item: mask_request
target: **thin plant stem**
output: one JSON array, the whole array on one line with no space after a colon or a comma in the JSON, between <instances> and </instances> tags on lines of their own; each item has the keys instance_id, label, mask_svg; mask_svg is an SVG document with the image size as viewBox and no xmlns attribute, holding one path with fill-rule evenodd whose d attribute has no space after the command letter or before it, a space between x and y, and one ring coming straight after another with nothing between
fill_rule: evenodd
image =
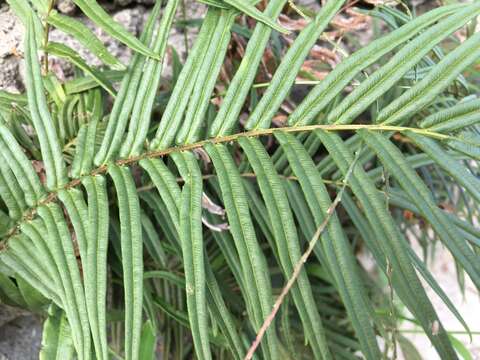
<instances>
[{"instance_id":1,"label":"thin plant stem","mask_svg":"<svg viewBox=\"0 0 480 360\"><path fill-rule=\"evenodd\" d=\"M317 229L314 235L310 241L307 249L296 264L292 274L274 304L272 310L265 320L258 332L256 338L249 349L244 359L245 360L251 360L263 337L269 326L270 326L279 310L285 298L296 281L302 270L304 265L316 246L317 242L329 223L337 207L340 203L344 192L355 165L359 157L360 151L357 151L354 161L351 164L344 178L343 184L334 200L327 210L326 215L324 220Z\"/></svg>"},{"instance_id":2,"label":"thin plant stem","mask_svg":"<svg viewBox=\"0 0 480 360\"><path fill-rule=\"evenodd\" d=\"M324 184L335 186L342 186L345 184L341 181L335 181L333 180L321 179ZM137 192L142 192L151 190L156 188L156 186L150 183L143 186L137 188ZM285 180L298 181L298 177L294 176L277 175L281 178ZM240 176L244 178L255 178L258 176L254 173L241 173ZM202 180L207 180L211 178L214 178L218 175L214 174L206 174L202 176ZM182 183L186 180L178 176L176 179L177 183Z\"/></svg>"},{"instance_id":3,"label":"thin plant stem","mask_svg":"<svg viewBox=\"0 0 480 360\"><path fill-rule=\"evenodd\" d=\"M114 163L119 166L126 166L135 164L144 159L148 159L164 157L172 154L184 151L190 151L202 148L208 144L225 144L234 142L243 137L256 137L272 135L277 132L284 132L291 133L315 131L354 131L361 130L378 131L382 132L387 131L391 131L400 133L408 131L439 140L447 140L456 139L455 137L426 129L386 125L342 124L314 124L316 125L297 126L277 128L260 129L208 139L185 145L170 147L165 149L148 151L140 155L116 160ZM60 190L66 190L80 186L83 178L107 173L108 169L108 164L102 164L90 172L72 180L60 188L53 190L33 207L26 210L19 221L32 219L35 215L38 207L52 202L56 200ZM0 243L0 251L4 250L9 239L17 233L18 229L18 223L9 230L4 238Z\"/></svg>"},{"instance_id":4,"label":"thin plant stem","mask_svg":"<svg viewBox=\"0 0 480 360\"><path fill-rule=\"evenodd\" d=\"M456 331L452 330L453 331L446 330L447 333L453 335L475 335L480 335L480 331L471 331L469 332L460 330ZM423 330L410 330L404 329L406 330L399 329L398 331L399 333L412 334L422 334L426 336L425 331Z\"/></svg>"},{"instance_id":5,"label":"thin plant stem","mask_svg":"<svg viewBox=\"0 0 480 360\"><path fill-rule=\"evenodd\" d=\"M288 3L291 8L299 15L306 20L310 20L310 18L306 15L305 14L301 9L297 7L293 0L288 0Z\"/></svg>"}]
</instances>

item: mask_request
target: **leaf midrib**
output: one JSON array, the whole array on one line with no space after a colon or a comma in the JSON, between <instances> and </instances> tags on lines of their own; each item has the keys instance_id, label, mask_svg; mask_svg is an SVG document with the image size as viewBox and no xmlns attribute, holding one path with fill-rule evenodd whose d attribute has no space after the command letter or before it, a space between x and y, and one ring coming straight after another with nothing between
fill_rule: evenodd
<instances>
[{"instance_id":1,"label":"leaf midrib","mask_svg":"<svg viewBox=\"0 0 480 360\"><path fill-rule=\"evenodd\" d=\"M409 131L439 140L447 140L452 139L452 136L425 129L397 126L382 125L344 124L316 124L314 125L297 126L276 128L260 129L213 138L202 140L194 143L178 146L170 147L162 150L148 151L140 155L116 160L117 161L110 163L119 166L127 166L135 164L142 160L167 156L174 153L193 150L201 148L208 144L219 144L232 142L244 137L256 137L272 135L276 132L307 132L316 130L331 131L354 131L365 129L372 131L389 131L402 132ZM22 216L8 232L2 241L0 241L0 252L5 251L7 247L8 240L19 232L19 223L33 219L37 213L38 208L53 202L58 198L58 193L62 190L67 190L79 186L85 177L100 175L108 172L108 163L100 166L94 169L89 173L73 179L61 187L48 192L46 197L41 200L33 207L27 209Z\"/></svg>"}]
</instances>

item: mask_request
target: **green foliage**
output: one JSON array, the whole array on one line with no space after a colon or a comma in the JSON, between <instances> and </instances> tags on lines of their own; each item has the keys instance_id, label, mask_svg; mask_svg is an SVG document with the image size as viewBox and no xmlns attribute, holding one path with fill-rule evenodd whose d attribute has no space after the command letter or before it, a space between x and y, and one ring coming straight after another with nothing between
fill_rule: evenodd
<instances>
[{"instance_id":1,"label":"green foliage","mask_svg":"<svg viewBox=\"0 0 480 360\"><path fill-rule=\"evenodd\" d=\"M298 104L290 94L305 61L346 1L328 0L285 50L282 40L284 29L277 22L286 0L271 0L263 12L253 2L210 0L197 37L183 66L173 50L174 76L171 85L161 77L167 54L167 41L181 1L156 2L139 40L110 18L95 0L74 0L83 13L106 32L135 51L126 69L91 32L79 23L54 11L49 1L8 0L28 29L25 42L26 94L0 93L0 260L0 300L46 314L40 359L107 359L112 356L128 359L153 359L161 347L164 358L243 359L256 335L262 331L283 286L291 277L296 279L279 312L270 322L255 358L342 359L379 359L399 349L412 360L422 356L397 327L404 305L443 359L469 358L465 348L444 328L421 282L425 280L469 332L468 326L426 266L428 249L439 239L455 258L460 286L466 275L480 288L480 231L475 226L480 202L478 162L480 158L478 79L472 82L468 75L478 73L480 34L468 31L460 44L454 33L470 26L480 13L480 2L442 6L412 18L397 9L380 6L369 13L390 29L344 59L310 90ZM48 41L49 25L72 35L104 63L103 70L89 65L72 48ZM77 77L62 83L39 62L40 51L69 60L77 69ZM249 41L240 60L227 58L241 15L256 25L243 41ZM271 45L280 55L272 78L262 91L253 83L264 66L262 58ZM423 260L414 251L406 232L420 225ZM371 255L381 276L367 272L357 257L360 248ZM301 262L302 252L316 233L320 238L307 262ZM234 74L227 82L221 74L227 63ZM285 115L287 126L277 126L278 114ZM331 198L343 193L340 205Z\"/></svg>"},{"instance_id":2,"label":"green foliage","mask_svg":"<svg viewBox=\"0 0 480 360\"><path fill-rule=\"evenodd\" d=\"M103 44L88 27L78 20L59 14L55 9L49 12L47 20L48 24L72 36L76 39L100 60L113 69L122 70L126 67L121 62L112 55L111 55Z\"/></svg>"},{"instance_id":3,"label":"green foliage","mask_svg":"<svg viewBox=\"0 0 480 360\"><path fill-rule=\"evenodd\" d=\"M59 308L54 305L51 305L48 312L48 316L44 323L42 341L39 359L44 360L57 360L64 359L66 360L73 359L75 354L75 350L73 345L70 326L64 312Z\"/></svg>"}]
</instances>

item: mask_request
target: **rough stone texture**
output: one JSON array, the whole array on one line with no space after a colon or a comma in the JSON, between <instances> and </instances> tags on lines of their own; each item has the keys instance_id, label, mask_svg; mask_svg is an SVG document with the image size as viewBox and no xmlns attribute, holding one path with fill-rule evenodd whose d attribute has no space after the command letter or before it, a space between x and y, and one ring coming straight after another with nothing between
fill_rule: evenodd
<instances>
[{"instance_id":1,"label":"rough stone texture","mask_svg":"<svg viewBox=\"0 0 480 360\"><path fill-rule=\"evenodd\" d=\"M22 51L23 31L24 33L23 27L11 10L4 5L0 10L0 89L3 89L11 91L18 91L24 89L20 75L20 60L19 53L24 52Z\"/></svg>"},{"instance_id":2,"label":"rough stone texture","mask_svg":"<svg viewBox=\"0 0 480 360\"><path fill-rule=\"evenodd\" d=\"M115 4L117 4L120 6L125 6L130 5L136 3L140 4L151 5L155 3L155 0L115 0Z\"/></svg>"},{"instance_id":3,"label":"rough stone texture","mask_svg":"<svg viewBox=\"0 0 480 360\"><path fill-rule=\"evenodd\" d=\"M42 328L41 319L36 315L29 314L14 308L2 305L0 308L0 360L31 360L38 359L38 354L40 349Z\"/></svg>"},{"instance_id":4,"label":"rough stone texture","mask_svg":"<svg viewBox=\"0 0 480 360\"><path fill-rule=\"evenodd\" d=\"M0 73L0 89L12 91L23 91L23 52L24 28L21 22L9 8L5 6L0 11L0 66L2 70ZM144 6L138 6L133 8L120 10L113 15L114 19L124 25L127 30L136 35L140 33L149 11ZM127 64L132 52L117 41L113 39L100 29L96 28L91 21L82 16L78 16L77 19L83 22L92 29L93 29L98 38L102 40L110 52L124 63ZM102 63L76 40L70 36L56 29L51 29L49 36L50 40L67 45L78 51L81 56L90 64L96 66L102 65ZM73 66L66 61L52 57L51 56L52 68L61 80L73 75Z\"/></svg>"},{"instance_id":5,"label":"rough stone texture","mask_svg":"<svg viewBox=\"0 0 480 360\"><path fill-rule=\"evenodd\" d=\"M74 13L76 9L76 7L73 1L71 0L60 0L58 1L57 2L57 9L62 13L68 15L70 15Z\"/></svg>"},{"instance_id":6,"label":"rough stone texture","mask_svg":"<svg viewBox=\"0 0 480 360\"><path fill-rule=\"evenodd\" d=\"M23 71L23 50L24 26L6 4L0 8L0 69L0 89L16 92L24 91ZM122 9L114 8L111 13L113 19L120 23L129 31L136 36L140 34L150 12L149 4L153 3L153 0L140 0L134 1L124 0L126 5L135 5L128 8ZM106 46L108 50L122 62L127 65L131 56L131 50L111 37L96 26L87 18L77 11L71 0L64 0L59 2L57 6L60 11L69 14L74 14L75 18L88 26ZM101 62L77 41L70 36L56 29L51 29L49 39L69 46L76 50L91 66L102 66ZM71 77L73 73L73 67L67 61L50 57L51 68L61 80ZM185 53L185 45L184 30L173 27L169 39L169 43L182 57ZM191 19L200 18L205 11L205 6L201 4L187 0L186 9L186 18ZM187 31L188 39L188 45L190 48L199 29L190 27ZM163 74L168 77L171 72L167 62ZM181 8L177 16L181 16ZM111 3L107 8L112 7Z\"/></svg>"}]
</instances>

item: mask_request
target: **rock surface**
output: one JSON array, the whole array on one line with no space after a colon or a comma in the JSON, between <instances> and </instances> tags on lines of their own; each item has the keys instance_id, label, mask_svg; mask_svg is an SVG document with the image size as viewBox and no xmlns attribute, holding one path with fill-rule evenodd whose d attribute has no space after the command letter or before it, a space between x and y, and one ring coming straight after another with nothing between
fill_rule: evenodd
<instances>
[{"instance_id":1,"label":"rock surface","mask_svg":"<svg viewBox=\"0 0 480 360\"><path fill-rule=\"evenodd\" d=\"M24 30L22 25L12 12L7 6L3 6L0 10L0 89L4 89L10 91L19 91L23 90L23 82L20 75L21 61L19 54L22 50L23 46L22 45Z\"/></svg>"},{"instance_id":2,"label":"rock surface","mask_svg":"<svg viewBox=\"0 0 480 360\"><path fill-rule=\"evenodd\" d=\"M26 313L14 308L2 305L0 308L0 360L31 360L38 359L38 354L40 350L42 327L41 319L36 315Z\"/></svg>"},{"instance_id":3,"label":"rock surface","mask_svg":"<svg viewBox=\"0 0 480 360\"><path fill-rule=\"evenodd\" d=\"M76 9L76 7L73 1L71 0L60 0L58 1L57 2L57 9L62 13L68 15L70 15L74 13Z\"/></svg>"},{"instance_id":4,"label":"rock surface","mask_svg":"<svg viewBox=\"0 0 480 360\"><path fill-rule=\"evenodd\" d=\"M0 89L16 92L24 91L23 66L23 50L24 28L21 22L7 5L0 5L0 70ZM123 25L128 31L137 36L140 34L151 10L152 0L118 0L115 5L111 5L106 9L111 11L113 19ZM112 38L79 12L71 0L63 0L58 3L57 7L59 11L71 15L88 26L106 46L110 53L117 57L121 62L127 65L131 56L131 50ZM51 29L49 36L50 40L65 44L76 50L91 66L102 66L101 62L77 41L70 36L56 29ZM73 75L73 66L64 60L49 56L52 69L61 80ZM174 27L169 38L169 44L182 56L185 52L185 43L184 30ZM206 6L186 0L187 19L199 18L205 11ZM187 31L189 48L198 30L190 27ZM164 76L168 76L171 72L168 67L164 71ZM181 8L178 14L181 18ZM126 5L130 7L121 8Z\"/></svg>"},{"instance_id":5,"label":"rock surface","mask_svg":"<svg viewBox=\"0 0 480 360\"><path fill-rule=\"evenodd\" d=\"M40 349L42 329L42 325L38 317L31 315L26 315L16 319L10 323L0 328L0 360L33 360L38 359L38 354Z\"/></svg>"}]
</instances>

